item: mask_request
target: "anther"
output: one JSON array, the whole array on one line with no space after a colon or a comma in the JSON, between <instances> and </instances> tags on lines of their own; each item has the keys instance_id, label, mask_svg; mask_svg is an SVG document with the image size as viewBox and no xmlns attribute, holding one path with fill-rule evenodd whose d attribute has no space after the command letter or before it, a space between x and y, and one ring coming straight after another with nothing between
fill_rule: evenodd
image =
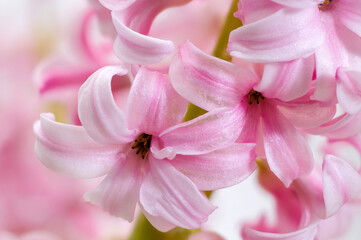
<instances>
[{"instance_id":1,"label":"anther","mask_svg":"<svg viewBox=\"0 0 361 240\"><path fill-rule=\"evenodd\" d=\"M321 10L323 10L333 1L331 0L325 0L323 3L319 4L318 3L318 8Z\"/></svg>"},{"instance_id":2,"label":"anther","mask_svg":"<svg viewBox=\"0 0 361 240\"><path fill-rule=\"evenodd\" d=\"M150 149L151 143L152 135L147 134L145 133L141 133L134 142L131 148L136 150L136 154L140 154L143 159L146 157Z\"/></svg>"},{"instance_id":3,"label":"anther","mask_svg":"<svg viewBox=\"0 0 361 240\"><path fill-rule=\"evenodd\" d=\"M258 105L263 98L264 100L264 96L261 93L256 91L252 89L248 94L248 103L251 104L255 102L256 102Z\"/></svg>"}]
</instances>

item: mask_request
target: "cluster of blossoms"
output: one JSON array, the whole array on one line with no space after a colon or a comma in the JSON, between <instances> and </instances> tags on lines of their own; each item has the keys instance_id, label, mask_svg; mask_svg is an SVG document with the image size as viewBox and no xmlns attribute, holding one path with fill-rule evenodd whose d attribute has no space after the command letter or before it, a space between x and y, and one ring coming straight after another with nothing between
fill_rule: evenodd
<instances>
[{"instance_id":1,"label":"cluster of blossoms","mask_svg":"<svg viewBox=\"0 0 361 240\"><path fill-rule=\"evenodd\" d=\"M352 215L353 209L359 206L361 187L361 173L358 165L340 157L331 147L326 149L321 165L314 164L314 155L307 139L310 134L327 137L329 144L340 141L351 143L361 154L361 2L357 0L242 0L232 3L238 6L235 15L244 25L230 31L227 50L233 58L231 62L208 54L187 39L179 43L154 37L149 34L156 17L164 10L173 7L183 7L200 0L98 0L93 2L95 10L85 16L81 40L87 61L84 65L61 68L58 62L43 67L38 73L40 93L44 94L55 89L80 87L77 98L77 111L69 111L74 125L55 122L53 114L44 113L33 127L37 138L35 149L37 156L45 166L58 173L77 178L105 177L98 187L85 194L86 200L102 207L105 211L132 222L137 205L153 226L161 231L168 231L176 226L188 229L199 228L216 208L201 191L211 191L235 185L247 178L258 168L259 184L275 197L277 209L277 222L271 226L262 219L256 224L250 224L242 228L242 237L247 240L274 239L329 239L343 230L341 225L333 232L327 229ZM110 42L94 43L88 33L91 16L99 17L104 34L116 38L114 42L114 59ZM185 116L197 111L189 103L207 111L203 115L197 114L192 120ZM159 33L166 36L168 30Z\"/></svg>"}]
</instances>

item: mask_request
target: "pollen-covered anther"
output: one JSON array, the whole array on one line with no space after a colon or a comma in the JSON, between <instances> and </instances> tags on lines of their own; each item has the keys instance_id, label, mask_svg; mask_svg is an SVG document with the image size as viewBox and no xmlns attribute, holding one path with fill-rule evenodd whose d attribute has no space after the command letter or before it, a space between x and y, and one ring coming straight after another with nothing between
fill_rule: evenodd
<instances>
[{"instance_id":1,"label":"pollen-covered anther","mask_svg":"<svg viewBox=\"0 0 361 240\"><path fill-rule=\"evenodd\" d=\"M326 8L332 1L333 0L325 0L323 3L319 4L318 5L319 9L322 10Z\"/></svg>"},{"instance_id":2,"label":"pollen-covered anther","mask_svg":"<svg viewBox=\"0 0 361 240\"><path fill-rule=\"evenodd\" d=\"M252 89L248 94L248 103L251 104L256 102L258 105L263 98L264 100L264 96L261 93L256 91Z\"/></svg>"},{"instance_id":3,"label":"pollen-covered anther","mask_svg":"<svg viewBox=\"0 0 361 240\"><path fill-rule=\"evenodd\" d=\"M140 154L143 159L146 157L150 149L151 143L152 135L147 134L145 133L141 133L134 142L131 148L136 150L136 154Z\"/></svg>"}]
</instances>

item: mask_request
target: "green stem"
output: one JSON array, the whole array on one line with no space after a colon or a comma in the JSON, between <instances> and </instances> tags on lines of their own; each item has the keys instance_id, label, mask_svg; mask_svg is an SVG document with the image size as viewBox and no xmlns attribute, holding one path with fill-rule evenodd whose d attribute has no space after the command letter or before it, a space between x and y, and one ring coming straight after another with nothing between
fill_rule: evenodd
<instances>
[{"instance_id":1,"label":"green stem","mask_svg":"<svg viewBox=\"0 0 361 240\"><path fill-rule=\"evenodd\" d=\"M241 20L237 18L233 15L237 10L237 8L238 0L233 0L230 9L228 13L222 30L218 39L218 41L214 50L213 55L214 56L221 59L228 61L232 61L230 60L232 59L230 55L227 51L227 46L229 38L230 32L237 28L242 26L242 24Z\"/></svg>"},{"instance_id":2,"label":"green stem","mask_svg":"<svg viewBox=\"0 0 361 240\"><path fill-rule=\"evenodd\" d=\"M189 121L193 119L206 113L207 111L191 103L189 103L188 106L187 111L184 118L184 121Z\"/></svg>"},{"instance_id":3,"label":"green stem","mask_svg":"<svg viewBox=\"0 0 361 240\"><path fill-rule=\"evenodd\" d=\"M145 217L143 214L140 214L137 219L133 231L128 240L151 240L155 239L160 240L184 240L188 239L189 235L194 232L199 231L199 229L189 230L177 227L170 231L165 233L160 232L153 227ZM231 61L231 57L227 51L226 52L229 35L232 30L241 26L242 26L241 21L233 16L234 12L237 11L237 6L238 0L233 0L232 4L225 21L223 28L221 32L213 54L214 56L222 59L227 61ZM184 121L188 121L208 112L190 103L188 107L187 112L184 118ZM212 195L212 191L205 192L208 198Z\"/></svg>"},{"instance_id":4,"label":"green stem","mask_svg":"<svg viewBox=\"0 0 361 240\"><path fill-rule=\"evenodd\" d=\"M133 231L128 240L162 240L184 240L188 239L189 235L194 232L199 230L190 230L177 227L165 233L161 232L160 232L153 227L145 217L142 213L138 217L137 221L133 229Z\"/></svg>"}]
</instances>

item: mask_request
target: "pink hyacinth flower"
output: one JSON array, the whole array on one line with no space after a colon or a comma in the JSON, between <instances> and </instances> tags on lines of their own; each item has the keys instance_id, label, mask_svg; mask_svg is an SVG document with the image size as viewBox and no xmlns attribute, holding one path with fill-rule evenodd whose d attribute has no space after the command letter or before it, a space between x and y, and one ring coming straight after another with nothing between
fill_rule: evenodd
<instances>
[{"instance_id":1,"label":"pink hyacinth flower","mask_svg":"<svg viewBox=\"0 0 361 240\"><path fill-rule=\"evenodd\" d=\"M74 39L71 46L67 46L71 56L60 52L53 55L40 62L34 72L34 76L41 98L45 101L54 101L64 103L68 108L68 121L80 125L77 112L77 97L80 86L85 82L88 77L98 69L106 65L111 64L120 63L113 53L112 42L108 36L93 37L95 31L99 34L99 29L93 30L93 24L99 17L103 17L104 13L88 9L80 11L80 22L79 26L76 25L69 28ZM117 81L118 85L114 86L114 90L117 94L126 96L130 86L130 81ZM109 11L97 2L98 8L104 9L109 15ZM107 26L114 28L112 23L109 20ZM104 28L107 24L103 23Z\"/></svg>"},{"instance_id":2,"label":"pink hyacinth flower","mask_svg":"<svg viewBox=\"0 0 361 240\"><path fill-rule=\"evenodd\" d=\"M215 189L236 184L252 173L256 166L255 161L254 144L233 144L241 130L233 131L235 125L240 125L240 119L232 117L237 109L220 109L185 123L181 123L188 103L172 89L167 75L141 68L135 78L129 96L125 115L118 108L111 93L111 82L114 75L126 75L127 70L119 66L111 66L100 69L85 82L79 93L79 116L83 126L66 125L54 122L48 114L43 114L34 127L37 136L36 151L39 158L47 167L59 173L76 177L89 178L107 175L101 184L95 189L86 194L85 199L102 206L104 210L129 221L133 221L135 208L138 203L144 214L155 227L164 232L177 225L186 228L196 228L207 219L208 215L215 209L198 189L205 190ZM220 127L224 131L217 131Z\"/></svg>"},{"instance_id":3,"label":"pink hyacinth flower","mask_svg":"<svg viewBox=\"0 0 361 240\"><path fill-rule=\"evenodd\" d=\"M295 0L261 0L256 3L251 0L240 0L239 5L239 10L236 15L244 22L245 26L234 30L230 36L229 50L233 56L257 62L272 62L287 61L307 57L313 53L316 61L316 71L317 85L314 98L323 101L334 101L336 92L335 74L338 67L356 67L361 65L361 30L360 26L361 16L361 3L357 0L337 0L332 1L312 0L299 1Z\"/></svg>"},{"instance_id":4,"label":"pink hyacinth flower","mask_svg":"<svg viewBox=\"0 0 361 240\"><path fill-rule=\"evenodd\" d=\"M344 219L345 215L349 217L348 211L349 205L354 199L360 195L361 189L360 185L361 181L361 177L355 169L345 161L334 156L326 155L324 161L322 172L322 184L317 176L308 176L294 181L290 188L285 188L273 174L267 171L261 171L259 176L260 184L275 197L277 205L277 223L273 225L266 224L264 217L255 225L244 226L242 233L243 239L247 240L274 239L285 239L292 240L311 239L326 240L335 237L331 233L338 235L339 231L329 231L329 235L325 233L324 228Z\"/></svg>"},{"instance_id":5,"label":"pink hyacinth flower","mask_svg":"<svg viewBox=\"0 0 361 240\"><path fill-rule=\"evenodd\" d=\"M307 128L317 126L330 119L334 114L335 106L326 106L319 102L310 100L308 95L289 101L282 101L281 99L293 99L289 91L289 86L298 83L297 79L288 79L288 73L279 65L270 65L265 68L261 82L255 74L246 68L206 55L189 42L179 47L179 52L174 58L170 67L170 78L173 86L179 94L194 104L210 112L217 111L223 108L232 109L234 115L228 117L240 119L241 124L235 126L234 132L242 130L238 138L239 142L259 143L258 157L266 157L271 169L287 187L295 179L302 175L309 173L313 167L313 160L312 153L307 143L295 127ZM312 75L313 64L309 65L306 60L303 67L288 68L306 75ZM304 93L300 92L292 92L296 97ZM288 64L300 66L296 61ZM274 84L270 84L275 79Z\"/></svg>"}]
</instances>

